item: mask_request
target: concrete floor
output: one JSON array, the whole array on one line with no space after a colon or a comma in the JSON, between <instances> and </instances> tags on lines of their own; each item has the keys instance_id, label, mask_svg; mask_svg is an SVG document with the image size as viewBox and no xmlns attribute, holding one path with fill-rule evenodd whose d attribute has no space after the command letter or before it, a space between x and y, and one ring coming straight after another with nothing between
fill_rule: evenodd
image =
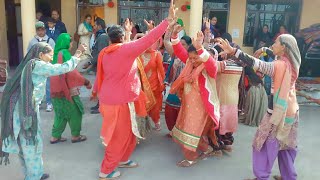
<instances>
[{"instance_id":1,"label":"concrete floor","mask_svg":"<svg viewBox=\"0 0 320 180\"><path fill-rule=\"evenodd\" d=\"M179 168L174 164L183 158L179 146L164 136L167 132L163 115L161 117L163 128L162 132L153 132L147 140L138 145L131 159L139 161L140 167L136 169L125 169L121 170L122 174L120 180L192 180L196 179L207 180L217 179L218 180L239 180L250 177L253 177L251 161L251 144L256 128L240 125L237 133L235 137L234 152L221 158L212 158L202 161L194 167L188 168ZM82 133L88 137L88 141L77 144L71 144L70 139L70 130L68 126L63 136L68 138L68 142L52 145L49 142L52 124L53 124L53 113L48 113L41 109L42 126L44 137L44 151L43 155L45 172L50 173L50 180L94 180L98 179L99 167L103 157L104 149L99 138L101 119L100 115L90 115L88 109L95 104L89 101L89 91L82 89L82 99L86 108L86 113L83 119L83 129ZM318 155L320 148L320 142L319 135L320 123L319 119L320 115L319 106L301 106L300 116L299 145L299 152L296 161L296 167L299 180L320 180L320 155ZM18 159L16 155L11 155L11 164L8 166L0 166L0 180L23 180L22 170ZM273 174L279 173L277 164L275 164Z\"/></svg>"}]
</instances>

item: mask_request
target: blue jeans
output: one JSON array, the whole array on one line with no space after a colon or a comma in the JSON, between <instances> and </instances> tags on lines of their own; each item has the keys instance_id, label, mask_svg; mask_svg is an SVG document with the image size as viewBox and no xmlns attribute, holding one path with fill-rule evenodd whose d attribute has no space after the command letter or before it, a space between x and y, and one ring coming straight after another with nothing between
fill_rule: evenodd
<instances>
[{"instance_id":1,"label":"blue jeans","mask_svg":"<svg viewBox=\"0 0 320 180\"><path fill-rule=\"evenodd\" d=\"M52 104L51 100L50 91L50 78L47 78L46 87L46 103L48 104Z\"/></svg>"}]
</instances>

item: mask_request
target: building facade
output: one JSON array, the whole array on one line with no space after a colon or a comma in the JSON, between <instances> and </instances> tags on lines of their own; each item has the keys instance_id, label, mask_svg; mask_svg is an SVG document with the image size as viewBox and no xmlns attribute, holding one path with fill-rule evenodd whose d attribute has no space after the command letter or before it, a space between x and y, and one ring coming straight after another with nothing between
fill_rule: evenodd
<instances>
[{"instance_id":1,"label":"building facade","mask_svg":"<svg viewBox=\"0 0 320 180\"><path fill-rule=\"evenodd\" d=\"M51 9L58 9L61 13L61 19L66 25L68 32L73 35L76 31L77 25L83 21L86 14L90 14L94 17L100 17L105 19L107 24L120 24L127 18L131 18L136 24L140 26L141 30L146 30L143 19L151 19L158 23L167 16L169 4L170 0L62 0L0 0L0 19L0 39L2 43L0 50L0 58L9 60L10 65L17 65L25 52L28 43L35 33L34 27L36 10L43 10L48 16ZM192 37L201 27L203 17L211 17L216 16L220 27L223 31L231 34L235 43L236 43L244 50L252 54L255 34L260 31L264 24L268 25L272 34L276 34L280 25L286 25L289 32L294 33L301 29L316 23L320 23L320 17L315 15L319 12L320 1L296 0L175 0L176 7L179 8L178 15L183 21L186 33Z\"/></svg>"}]
</instances>

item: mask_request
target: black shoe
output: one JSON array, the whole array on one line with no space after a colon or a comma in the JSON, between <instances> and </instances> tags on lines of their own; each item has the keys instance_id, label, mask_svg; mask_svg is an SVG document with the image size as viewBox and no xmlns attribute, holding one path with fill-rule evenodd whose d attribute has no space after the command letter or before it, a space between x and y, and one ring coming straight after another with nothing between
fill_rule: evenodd
<instances>
[{"instance_id":1,"label":"black shoe","mask_svg":"<svg viewBox=\"0 0 320 180\"><path fill-rule=\"evenodd\" d=\"M96 110L100 109L99 108L99 103L97 103L97 105L93 107L90 108L91 111Z\"/></svg>"},{"instance_id":2,"label":"black shoe","mask_svg":"<svg viewBox=\"0 0 320 180\"><path fill-rule=\"evenodd\" d=\"M93 110L92 109L91 114L99 114L100 113L99 109L95 109L97 110Z\"/></svg>"},{"instance_id":3,"label":"black shoe","mask_svg":"<svg viewBox=\"0 0 320 180\"><path fill-rule=\"evenodd\" d=\"M44 180L49 178L49 174L43 174L40 180Z\"/></svg>"}]
</instances>

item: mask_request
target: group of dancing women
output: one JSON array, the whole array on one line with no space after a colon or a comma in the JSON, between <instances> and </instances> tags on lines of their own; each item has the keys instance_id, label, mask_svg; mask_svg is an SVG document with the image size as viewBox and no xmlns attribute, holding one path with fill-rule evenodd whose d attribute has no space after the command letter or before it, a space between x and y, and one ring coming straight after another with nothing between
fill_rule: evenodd
<instances>
[{"instance_id":1,"label":"group of dancing women","mask_svg":"<svg viewBox=\"0 0 320 180\"><path fill-rule=\"evenodd\" d=\"M266 47L259 49L255 54L261 55L262 53L273 54L274 62L265 62L242 51L227 38L214 38L210 29L210 21L204 20L203 31L198 31L193 39L187 36L179 37L179 33L183 28L177 21L175 5L172 0L167 18L155 27L148 23L149 32L130 39L133 24L127 19L123 26L115 25L108 29L110 45L99 52L96 78L93 86L75 68L80 61L80 57L88 48L84 45L80 45L73 57L69 50L71 39L69 35L63 33L58 39L54 50L49 44L42 42L35 44L29 51L6 84L1 101L1 163L9 164L9 154L18 154L24 169L25 180L41 180L49 178L48 174L44 173L42 160L43 144L39 107L44 96L47 78L51 76L51 92L55 115L50 143L54 144L66 141L61 135L68 123L71 127L72 143L86 141L86 136L80 134L82 117L84 110L78 87L83 86L92 90L92 99L99 99L99 109L102 119L100 136L105 147L105 152L98 178L102 180L118 178L122 173L116 168L137 168L138 163L130 159L139 140L146 138L151 126L148 117L153 121L155 131L161 131L160 117L164 89L169 90L165 100L165 119L169 132L167 136L180 145L183 159L176 164L180 167L189 167L201 162L202 159L223 155L223 151L232 152L233 135L237 130L241 96L238 85L245 71L254 76L261 74L269 76L272 80L271 98L266 106L256 105L263 108L257 108L261 115L248 117L251 121L258 122L258 128L253 140L252 152L253 180L269 180L274 162L277 157L281 175L273 178L287 180L297 179L294 163L297 153L297 133L299 118L299 108L296 97L295 83L298 77L301 58L295 37L288 34L280 35L270 49ZM170 58L168 68L164 68L162 60L161 46L165 47L165 52ZM250 76L249 81L255 85L260 83Z\"/></svg>"}]
</instances>

